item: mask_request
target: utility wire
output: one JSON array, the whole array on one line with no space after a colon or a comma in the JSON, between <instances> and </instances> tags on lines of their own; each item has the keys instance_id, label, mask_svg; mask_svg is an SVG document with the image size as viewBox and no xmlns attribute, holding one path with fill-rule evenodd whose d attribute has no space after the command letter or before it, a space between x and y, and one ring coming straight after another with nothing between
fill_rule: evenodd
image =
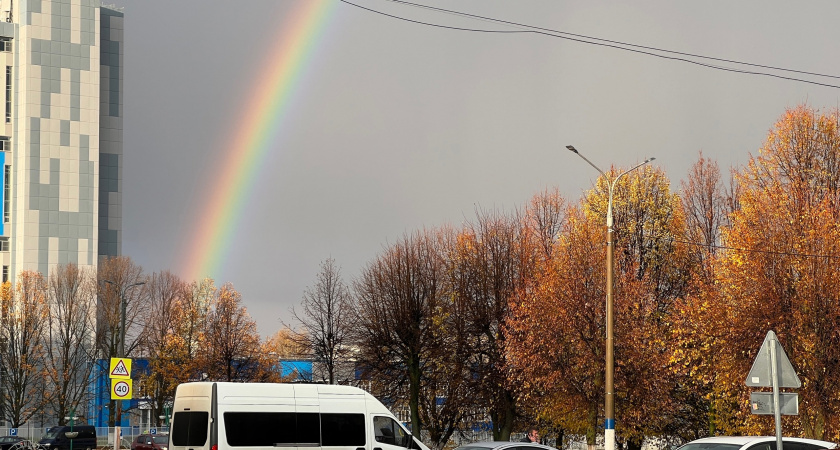
<instances>
[{"instance_id":1,"label":"utility wire","mask_svg":"<svg viewBox=\"0 0 840 450\"><path fill-rule=\"evenodd\" d=\"M409 2L404 0L386 0L394 3L456 15L486 21L505 24L528 29L539 30L551 33L598 41L659 52L723 62L781 71L824 77L838 79L840 79L840 76L785 68L714 57L640 45L619 41L606 39L585 35L572 33L499 19L457 11Z\"/></svg>"},{"instance_id":2,"label":"utility wire","mask_svg":"<svg viewBox=\"0 0 840 450\"><path fill-rule=\"evenodd\" d=\"M655 51L715 60L730 62L729 60L722 59L658 49L613 41L540 28L511 22L507 25L529 28L521 30L491 30L449 26L416 20L391 14L354 3L348 0L339 0L340 2L374 13L400 20L422 25L460 31L507 34L522 33L528 33L542 35L587 44L617 49L660 58L693 64L713 69L744 74L765 76L833 88L840 89L840 85L831 84L781 75L709 64L679 56L671 56L655 53ZM825 77L840 78L837 76L785 69L740 62L732 61L732 63L747 65ZM415 6L458 15L471 16L470 14L447 10L422 5L408 4ZM476 19L506 23L502 20L475 16ZM399 3L409 3L396 0L388 0Z\"/></svg>"},{"instance_id":3,"label":"utility wire","mask_svg":"<svg viewBox=\"0 0 840 450\"><path fill-rule=\"evenodd\" d=\"M817 258L840 259L840 255L829 255L813 254L790 252L768 250L754 249L741 248L722 245L701 243L697 242L674 239L673 242L681 243L685 244L727 250L731 250L748 253L759 253L775 255L799 257L804 258Z\"/></svg>"}]
</instances>

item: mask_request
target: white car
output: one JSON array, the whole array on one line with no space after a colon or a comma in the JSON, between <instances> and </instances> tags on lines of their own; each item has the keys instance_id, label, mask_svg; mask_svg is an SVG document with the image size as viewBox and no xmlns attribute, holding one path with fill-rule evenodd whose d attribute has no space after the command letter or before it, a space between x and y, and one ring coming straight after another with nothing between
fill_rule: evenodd
<instances>
[{"instance_id":1,"label":"white car","mask_svg":"<svg viewBox=\"0 0 840 450\"><path fill-rule=\"evenodd\" d=\"M776 450L777 444L777 438L774 436L717 436L713 437L704 438L689 442L677 450ZM834 449L838 446L831 442L811 439L787 437L783 437L783 450L811 450Z\"/></svg>"}]
</instances>

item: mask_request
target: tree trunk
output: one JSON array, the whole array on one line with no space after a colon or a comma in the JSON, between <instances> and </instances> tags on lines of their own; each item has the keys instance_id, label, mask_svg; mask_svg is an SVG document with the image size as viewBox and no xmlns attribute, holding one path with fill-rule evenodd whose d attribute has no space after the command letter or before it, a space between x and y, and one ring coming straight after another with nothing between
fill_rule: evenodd
<instances>
[{"instance_id":1,"label":"tree trunk","mask_svg":"<svg viewBox=\"0 0 840 450\"><path fill-rule=\"evenodd\" d=\"M419 439L422 427L420 420L419 409L419 398L421 371L419 363L419 357L415 355L408 361L409 379L410 382L409 387L410 392L409 398L409 402L411 418L411 433Z\"/></svg>"}]
</instances>

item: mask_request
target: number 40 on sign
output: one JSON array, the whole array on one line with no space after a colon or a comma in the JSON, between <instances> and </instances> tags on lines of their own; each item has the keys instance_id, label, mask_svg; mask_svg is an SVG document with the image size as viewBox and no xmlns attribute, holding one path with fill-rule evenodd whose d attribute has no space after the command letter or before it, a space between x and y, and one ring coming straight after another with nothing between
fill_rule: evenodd
<instances>
[{"instance_id":1,"label":"number 40 on sign","mask_svg":"<svg viewBox=\"0 0 840 450\"><path fill-rule=\"evenodd\" d=\"M132 398L132 379L111 379L111 400L126 400Z\"/></svg>"}]
</instances>

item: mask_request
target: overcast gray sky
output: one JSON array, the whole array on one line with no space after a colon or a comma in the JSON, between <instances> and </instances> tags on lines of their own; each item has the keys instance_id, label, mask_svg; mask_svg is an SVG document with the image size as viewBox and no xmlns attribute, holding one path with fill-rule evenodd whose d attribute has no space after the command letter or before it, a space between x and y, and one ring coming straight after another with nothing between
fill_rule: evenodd
<instances>
[{"instance_id":1,"label":"overcast gray sky","mask_svg":"<svg viewBox=\"0 0 840 450\"><path fill-rule=\"evenodd\" d=\"M512 210L546 187L556 186L575 202L598 174L563 147L571 143L597 165L628 167L654 155L676 189L701 150L724 169L746 163L786 108L805 103L820 109L840 105L840 89L762 76L733 73L611 48L533 34L490 34L436 28L386 17L334 0L333 11L295 88L294 104L260 170L233 234L223 268L214 276L217 285L232 282L265 337L290 320L289 307L299 304L304 288L313 284L320 262L332 256L341 267L347 284L389 243L410 231L471 220L476 206ZM234 131L244 118L246 104L277 43L278 30L303 0L113 0L125 11L124 253L150 272L169 270L186 277L181 265L199 221L196 212L205 204ZM733 60L840 76L840 1L603 1L477 0L416 2L575 34ZM352 0L358 4L411 19L458 27L509 30L516 28L395 4L386 0ZM840 80L704 60L719 65L840 85Z\"/></svg>"}]
</instances>

